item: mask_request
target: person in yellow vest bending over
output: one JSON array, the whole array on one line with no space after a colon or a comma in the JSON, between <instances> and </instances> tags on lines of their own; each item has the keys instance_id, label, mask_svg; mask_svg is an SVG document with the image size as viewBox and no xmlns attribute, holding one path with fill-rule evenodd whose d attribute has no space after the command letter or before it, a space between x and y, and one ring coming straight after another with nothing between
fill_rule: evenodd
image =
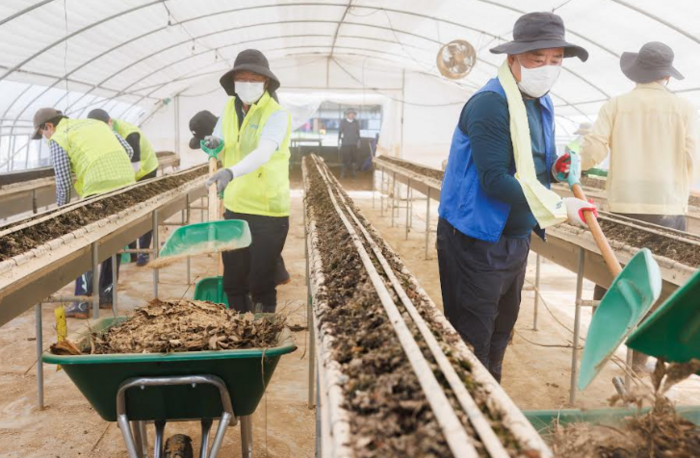
<instances>
[{"instance_id":1,"label":"person in yellow vest bending over","mask_svg":"<svg viewBox=\"0 0 700 458\"><path fill-rule=\"evenodd\" d=\"M238 54L233 68L220 78L220 83L230 97L212 135L202 140L202 149L210 155L218 155L225 167L207 180L207 186L217 182L218 192L224 194L225 219L239 219L247 221L251 229L252 243L249 248L223 253L224 271L224 290L228 297L229 305L239 312L254 311L259 308L266 313L275 313L277 301L275 279L276 265L285 243L289 227L290 198L289 187L289 143L291 128L291 118L276 101L275 91L280 85L278 78L271 72L267 58L258 50L249 49Z\"/></svg>"},{"instance_id":2,"label":"person in yellow vest bending over","mask_svg":"<svg viewBox=\"0 0 700 458\"><path fill-rule=\"evenodd\" d=\"M138 162L130 163L134 152L130 145L118 134L112 131L104 123L89 119L70 119L54 108L41 108L34 116L34 139L44 138L48 141L51 159L55 171L56 191L56 202L59 207L70 203L72 173L76 175L75 188L81 198L107 193L135 183L134 170L139 167ZM112 278L111 260L107 259L102 265L100 279L100 307L111 308ZM89 310L89 302L74 303L66 311L66 316L78 318L87 318ZM88 272L77 279L75 295L89 295L92 273Z\"/></svg>"},{"instance_id":3,"label":"person in yellow vest bending over","mask_svg":"<svg viewBox=\"0 0 700 458\"><path fill-rule=\"evenodd\" d=\"M88 115L88 119L94 119L106 123L117 133L124 138L134 151L132 161L140 161L140 166L136 172L136 181L140 181L150 179L156 177L159 163L153 147L139 127L122 120L111 118L105 110L101 109L93 109ZM139 249L149 249L152 237L152 231L149 231L139 238ZM147 264L150 256L146 253L140 253L137 258L137 266L143 266ZM136 247L136 241L128 246L134 250Z\"/></svg>"}]
</instances>

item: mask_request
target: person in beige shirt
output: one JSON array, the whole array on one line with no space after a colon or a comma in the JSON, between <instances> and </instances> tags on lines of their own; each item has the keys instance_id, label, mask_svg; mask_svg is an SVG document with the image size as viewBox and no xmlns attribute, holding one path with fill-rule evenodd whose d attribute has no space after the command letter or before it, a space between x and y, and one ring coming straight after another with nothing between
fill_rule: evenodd
<instances>
[{"instance_id":1,"label":"person in beige shirt","mask_svg":"<svg viewBox=\"0 0 700 458\"><path fill-rule=\"evenodd\" d=\"M608 176L606 186L609 209L613 213L680 230L686 230L686 217L690 188L697 178L698 167L697 136L697 110L691 103L667 90L670 78L683 79L683 75L673 67L674 54L671 48L660 42L645 43L638 53L624 52L620 60L621 71L637 85L631 92L612 98L601 109L592 130L584 139L581 151L581 168L585 171L601 163L610 154ZM646 355L635 354L633 367L640 371L646 363ZM607 290L597 285L594 292L594 300L601 300Z\"/></svg>"},{"instance_id":2,"label":"person in beige shirt","mask_svg":"<svg viewBox=\"0 0 700 458\"><path fill-rule=\"evenodd\" d=\"M590 134L585 137L581 152L581 168L585 171L601 163L611 153L606 188L610 211L684 231L690 189L699 172L697 148L697 110L691 103L665 89L670 78L683 79L682 75L673 66L674 53L671 48L661 42L651 42L644 45L638 53L623 53L620 62L623 73L637 85L631 92L612 98L602 108Z\"/></svg>"}]
</instances>

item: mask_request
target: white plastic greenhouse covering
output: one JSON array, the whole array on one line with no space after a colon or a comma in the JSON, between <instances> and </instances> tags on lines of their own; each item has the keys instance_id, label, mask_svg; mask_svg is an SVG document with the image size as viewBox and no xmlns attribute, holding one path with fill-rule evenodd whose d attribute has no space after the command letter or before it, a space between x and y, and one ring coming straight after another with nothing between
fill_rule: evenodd
<instances>
[{"instance_id":1,"label":"white plastic greenhouse covering","mask_svg":"<svg viewBox=\"0 0 700 458\"><path fill-rule=\"evenodd\" d=\"M633 84L620 73L619 58L623 51L637 51L643 43L654 40L668 43L676 52L676 66L687 78L671 82L670 89L697 104L700 94L700 2L696 0L340 0L334 1L208 0L3 0L0 4L0 172L47 164L49 154L43 141L29 141L32 118L38 107L53 106L76 118L84 117L91 108L102 107L113 116L140 124L157 149L174 150L182 155L184 165L204 160L202 153L189 150L188 118L205 108L219 115L227 98L218 81L242 49L257 48L265 53L281 82L280 101L294 116L296 126L304 122L324 100L358 105L381 104L384 110L379 145L380 151L436 166L447 156L449 144L460 110L471 93L492 77L504 57L491 54L487 49L510 38L514 22L523 12L554 11L565 19L568 40L586 47L591 54L588 63L569 58L553 94L558 118L557 131L560 141L567 140L579 122L594 120L601 105L610 97L632 89ZM455 39L466 39L478 50L478 64L465 79L454 82L441 77L434 64L439 46Z\"/></svg>"}]
</instances>

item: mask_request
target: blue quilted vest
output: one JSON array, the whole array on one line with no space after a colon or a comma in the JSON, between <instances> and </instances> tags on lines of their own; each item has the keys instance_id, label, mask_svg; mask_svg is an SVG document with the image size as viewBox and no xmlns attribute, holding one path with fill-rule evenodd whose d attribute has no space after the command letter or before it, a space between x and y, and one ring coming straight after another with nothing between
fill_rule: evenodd
<instances>
[{"instance_id":1,"label":"blue quilted vest","mask_svg":"<svg viewBox=\"0 0 700 458\"><path fill-rule=\"evenodd\" d=\"M489 197L482 188L473 159L469 137L462 132L458 125L454 132L447 167L443 179L439 209L440 216L465 235L481 240L494 243L500 239L510 211L511 205ZM556 154L554 139L554 113L551 98L547 95L539 99L542 109L542 124L545 138L547 170L551 170ZM473 95L483 92L494 92L505 98L505 92L498 79L494 78ZM544 239L544 231L536 227L535 232ZM516 174L514 168L510 175ZM547 188L550 185L548 177Z\"/></svg>"}]
</instances>

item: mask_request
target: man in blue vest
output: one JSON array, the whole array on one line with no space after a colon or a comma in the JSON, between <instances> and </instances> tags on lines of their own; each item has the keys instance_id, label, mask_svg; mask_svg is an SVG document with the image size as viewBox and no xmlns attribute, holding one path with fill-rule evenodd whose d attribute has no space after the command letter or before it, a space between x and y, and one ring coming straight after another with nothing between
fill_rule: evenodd
<instances>
[{"instance_id":1,"label":"man in blue vest","mask_svg":"<svg viewBox=\"0 0 700 458\"><path fill-rule=\"evenodd\" d=\"M564 58L571 57L587 60L587 50L564 41L565 29L561 17L551 13L528 13L517 20L513 33L514 40L491 49L491 53L508 55L498 75L473 95L464 107L454 133L442 187L437 240L441 284L445 314L464 340L472 346L475 354L499 383L506 346L518 316L532 231L543 237L544 227L565 222L585 226L583 211L596 209L593 205L575 198L561 199L548 189L552 179L568 181L570 185L577 182L578 156L566 155L556 159L553 104L548 94L559 75Z\"/></svg>"}]
</instances>

